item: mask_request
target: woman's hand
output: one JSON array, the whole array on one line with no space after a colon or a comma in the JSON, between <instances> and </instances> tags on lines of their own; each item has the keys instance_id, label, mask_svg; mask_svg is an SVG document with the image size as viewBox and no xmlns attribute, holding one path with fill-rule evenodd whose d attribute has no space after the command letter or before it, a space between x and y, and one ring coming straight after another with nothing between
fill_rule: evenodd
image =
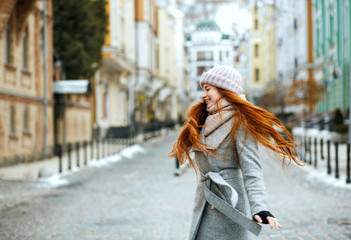
<instances>
[{"instance_id":1,"label":"woman's hand","mask_svg":"<svg viewBox=\"0 0 351 240\"><path fill-rule=\"evenodd\" d=\"M257 221L258 223L269 224L271 229L275 228L276 229L282 228L282 227L278 222L277 220L270 212L266 211L262 211L254 215L253 219Z\"/></svg>"}]
</instances>

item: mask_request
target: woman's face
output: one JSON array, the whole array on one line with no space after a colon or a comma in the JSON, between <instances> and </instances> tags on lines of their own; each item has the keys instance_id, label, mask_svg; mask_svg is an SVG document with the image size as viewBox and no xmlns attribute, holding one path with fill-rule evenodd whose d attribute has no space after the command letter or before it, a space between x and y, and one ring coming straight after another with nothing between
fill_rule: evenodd
<instances>
[{"instance_id":1,"label":"woman's face","mask_svg":"<svg viewBox=\"0 0 351 240\"><path fill-rule=\"evenodd\" d=\"M203 84L203 92L201 97L206 101L207 108L210 108L215 105L218 100L223 97L219 92L217 88L215 86L208 84Z\"/></svg>"}]
</instances>

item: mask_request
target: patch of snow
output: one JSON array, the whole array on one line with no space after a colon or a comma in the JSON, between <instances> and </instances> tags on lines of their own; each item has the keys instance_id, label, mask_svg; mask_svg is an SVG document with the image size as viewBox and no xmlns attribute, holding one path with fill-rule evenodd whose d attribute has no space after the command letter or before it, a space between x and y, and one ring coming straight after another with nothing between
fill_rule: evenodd
<instances>
[{"instance_id":1,"label":"patch of snow","mask_svg":"<svg viewBox=\"0 0 351 240\"><path fill-rule=\"evenodd\" d=\"M145 153L145 149L140 146L136 144L134 145L132 145L132 146L121 151L121 156L126 157L124 158L130 159L135 155L139 153Z\"/></svg>"},{"instance_id":2,"label":"patch of snow","mask_svg":"<svg viewBox=\"0 0 351 240\"><path fill-rule=\"evenodd\" d=\"M320 133L319 129L315 129L311 128L307 130L307 135L312 136L318 136Z\"/></svg>"},{"instance_id":3,"label":"patch of snow","mask_svg":"<svg viewBox=\"0 0 351 240\"><path fill-rule=\"evenodd\" d=\"M303 135L304 133L304 129L301 127L295 127L294 129L293 127L292 133L295 135Z\"/></svg>"},{"instance_id":4,"label":"patch of snow","mask_svg":"<svg viewBox=\"0 0 351 240\"><path fill-rule=\"evenodd\" d=\"M74 172L79 172L80 170L80 168L75 166L73 166L71 171Z\"/></svg>"},{"instance_id":5,"label":"patch of snow","mask_svg":"<svg viewBox=\"0 0 351 240\"><path fill-rule=\"evenodd\" d=\"M41 178L39 179L39 183L37 186L40 188L53 188L61 186L64 186L69 184L69 182L67 179L61 178L63 177L59 174L57 174L47 178Z\"/></svg>"},{"instance_id":6,"label":"patch of snow","mask_svg":"<svg viewBox=\"0 0 351 240\"><path fill-rule=\"evenodd\" d=\"M317 170L310 166L307 165L302 168L303 169L308 172L305 178L306 178L306 180L312 184L317 183L322 183L326 185L336 187L338 188L349 189L351 190L351 185L346 183L346 180L341 178L337 179L332 175L329 175L324 171Z\"/></svg>"},{"instance_id":7,"label":"patch of snow","mask_svg":"<svg viewBox=\"0 0 351 240\"><path fill-rule=\"evenodd\" d=\"M115 154L104 158L102 158L98 160L94 159L89 161L88 164L88 166L93 167L103 167L108 165L108 164L120 161L122 158L120 154Z\"/></svg>"},{"instance_id":8,"label":"patch of snow","mask_svg":"<svg viewBox=\"0 0 351 240\"><path fill-rule=\"evenodd\" d=\"M140 146L136 144L123 150L122 150L120 154L116 154L106 157L102 158L98 160L94 159L89 161L88 163L88 167L103 167L109 165L109 164L117 162L123 159L123 157L130 159L134 156L139 153L146 153L145 149ZM63 173L54 175L50 177L40 178L37 186L40 188L54 188L56 187L68 185L70 183L68 179L62 178L69 175L72 173L81 171L81 168L74 166L71 171L64 171Z\"/></svg>"}]
</instances>

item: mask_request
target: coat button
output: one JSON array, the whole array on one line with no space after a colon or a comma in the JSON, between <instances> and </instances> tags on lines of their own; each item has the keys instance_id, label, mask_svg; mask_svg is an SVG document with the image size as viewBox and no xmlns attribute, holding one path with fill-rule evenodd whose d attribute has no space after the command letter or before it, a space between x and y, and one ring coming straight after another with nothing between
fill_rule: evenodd
<instances>
[{"instance_id":1,"label":"coat button","mask_svg":"<svg viewBox=\"0 0 351 240\"><path fill-rule=\"evenodd\" d=\"M214 208L214 206L212 204L210 208L213 210Z\"/></svg>"}]
</instances>

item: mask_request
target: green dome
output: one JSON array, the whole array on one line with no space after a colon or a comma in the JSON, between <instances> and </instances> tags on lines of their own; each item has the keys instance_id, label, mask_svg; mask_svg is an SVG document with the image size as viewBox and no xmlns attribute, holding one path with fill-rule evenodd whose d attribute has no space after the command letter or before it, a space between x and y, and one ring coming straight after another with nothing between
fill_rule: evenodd
<instances>
[{"instance_id":1,"label":"green dome","mask_svg":"<svg viewBox=\"0 0 351 240\"><path fill-rule=\"evenodd\" d=\"M230 38L229 34L222 34L222 40L229 40Z\"/></svg>"},{"instance_id":2,"label":"green dome","mask_svg":"<svg viewBox=\"0 0 351 240\"><path fill-rule=\"evenodd\" d=\"M196 25L196 30L201 31L205 30L216 31L220 31L220 28L216 22L212 20L204 20L200 22Z\"/></svg>"}]
</instances>

